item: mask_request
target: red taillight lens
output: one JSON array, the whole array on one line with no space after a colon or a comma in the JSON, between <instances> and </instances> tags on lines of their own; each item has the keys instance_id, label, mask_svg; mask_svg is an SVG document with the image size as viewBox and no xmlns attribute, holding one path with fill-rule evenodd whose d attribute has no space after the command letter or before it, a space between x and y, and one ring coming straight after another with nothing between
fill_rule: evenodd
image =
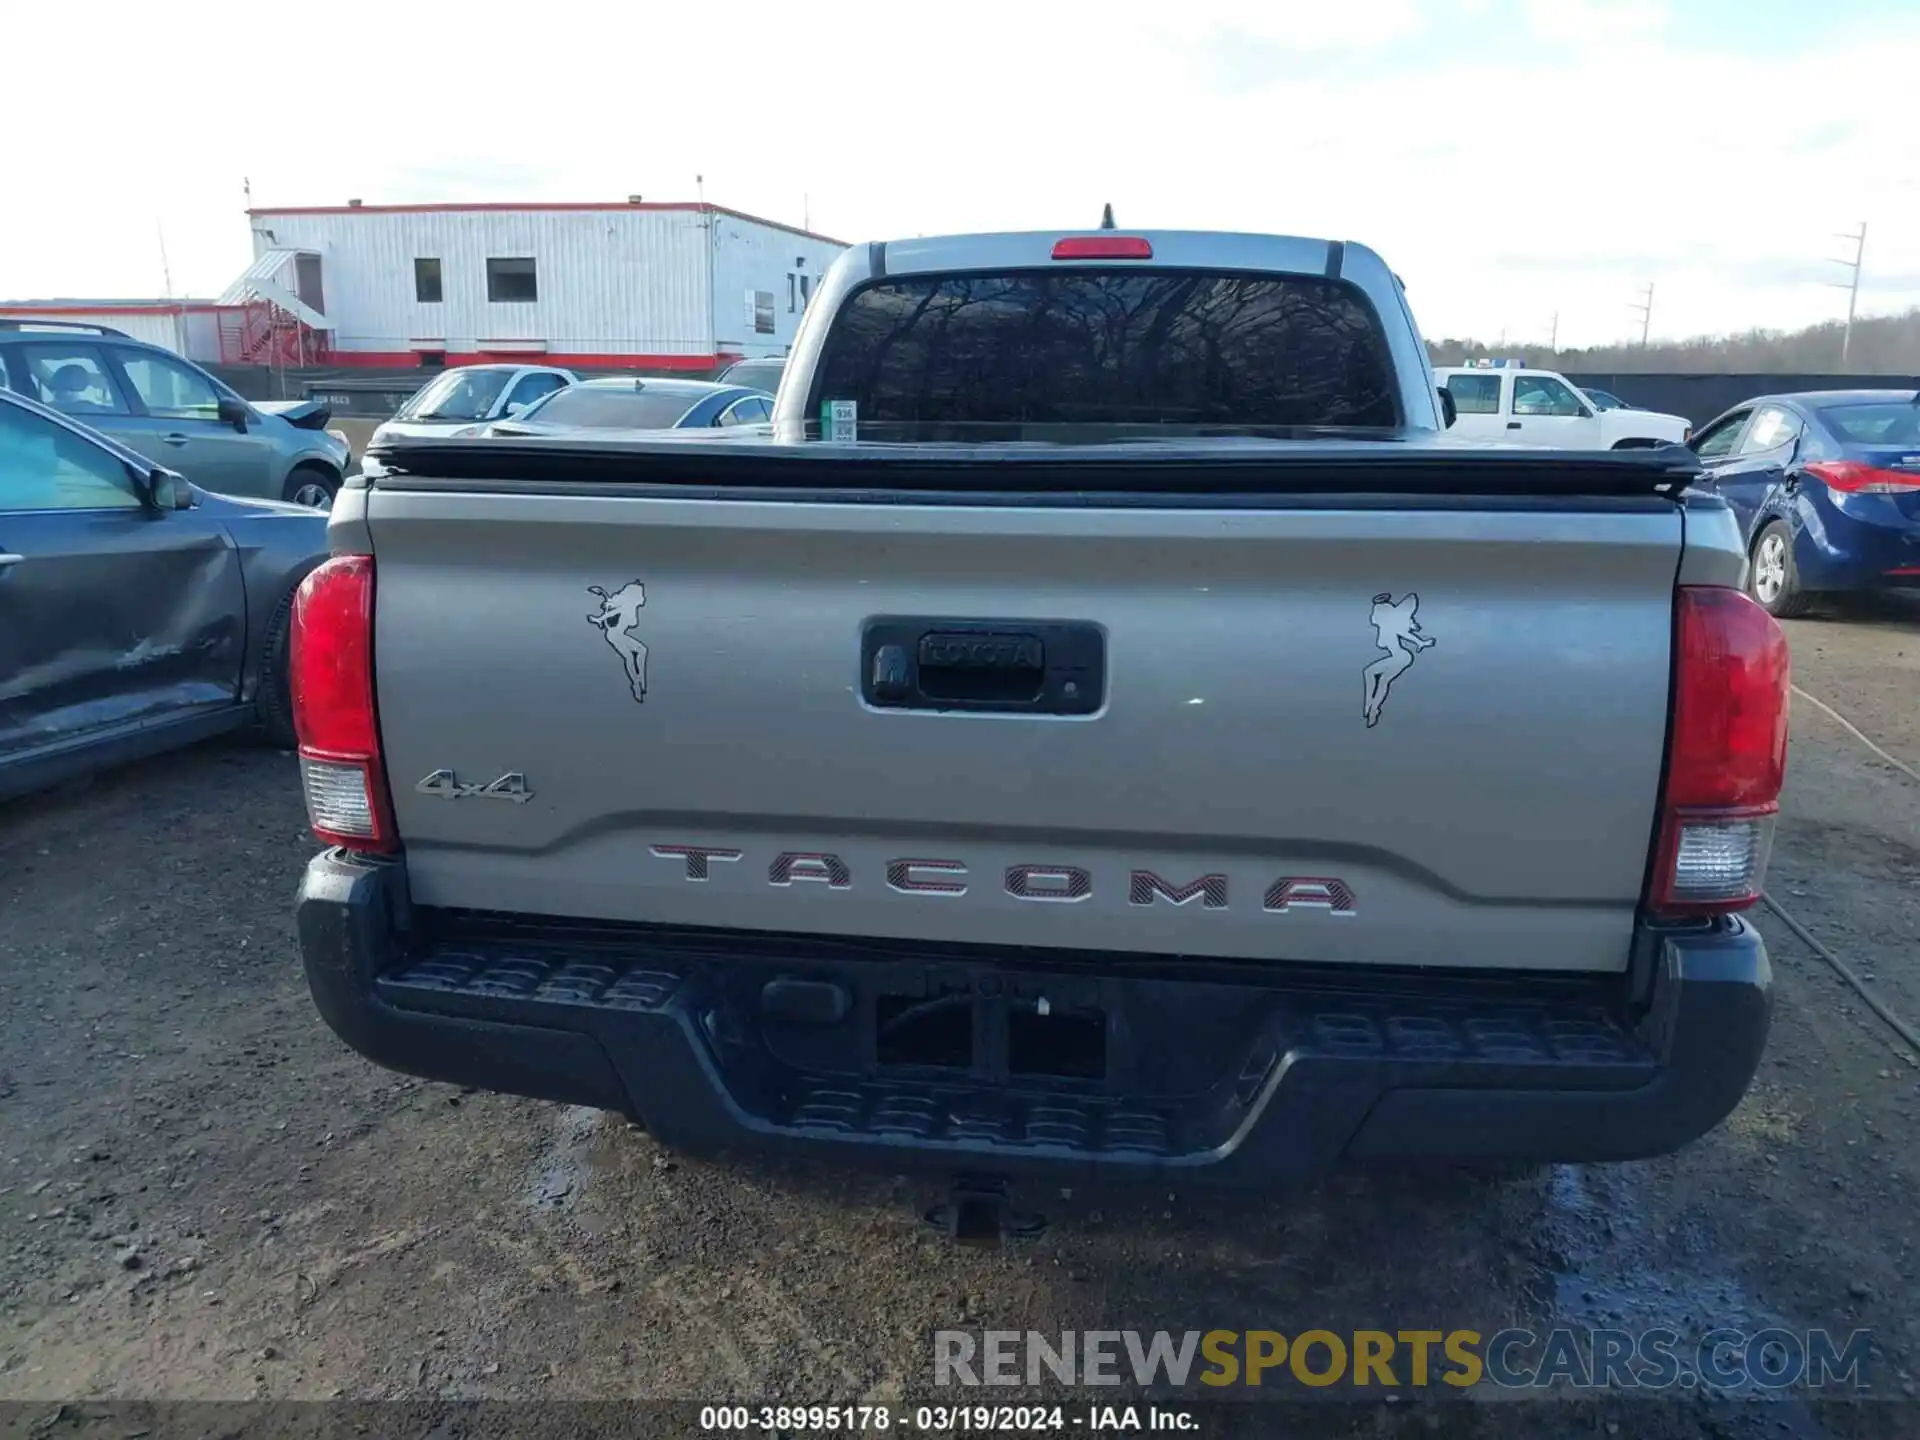
<instances>
[{"instance_id":1,"label":"red taillight lens","mask_svg":"<svg viewBox=\"0 0 1920 1440\"><path fill-rule=\"evenodd\" d=\"M346 555L327 560L306 578L296 596L292 619L291 690L303 781L312 831L321 841L363 851L389 851L396 843L374 704L372 649L374 562L370 555Z\"/></svg>"},{"instance_id":2,"label":"red taillight lens","mask_svg":"<svg viewBox=\"0 0 1920 1440\"><path fill-rule=\"evenodd\" d=\"M1857 461L1839 460L1813 462L1806 465L1806 471L1822 480L1832 489L1846 493L1889 494L1920 492L1920 474L1879 468Z\"/></svg>"},{"instance_id":3,"label":"red taillight lens","mask_svg":"<svg viewBox=\"0 0 1920 1440\"><path fill-rule=\"evenodd\" d=\"M1144 237L1102 235L1066 237L1057 241L1052 250L1053 260L1105 259L1110 260L1150 260L1153 256L1152 244Z\"/></svg>"},{"instance_id":4,"label":"red taillight lens","mask_svg":"<svg viewBox=\"0 0 1920 1440\"><path fill-rule=\"evenodd\" d=\"M1682 587L1677 598L1672 736L1659 839L1647 904L1663 914L1713 914L1746 908L1759 900L1785 771L1790 673L1786 639L1777 622L1745 594L1732 588Z\"/></svg>"}]
</instances>

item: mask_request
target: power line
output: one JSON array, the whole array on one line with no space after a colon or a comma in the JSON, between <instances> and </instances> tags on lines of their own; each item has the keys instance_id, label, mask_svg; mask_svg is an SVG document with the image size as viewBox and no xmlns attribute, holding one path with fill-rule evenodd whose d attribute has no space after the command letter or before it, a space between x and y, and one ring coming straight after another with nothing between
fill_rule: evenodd
<instances>
[{"instance_id":1,"label":"power line","mask_svg":"<svg viewBox=\"0 0 1920 1440\"><path fill-rule=\"evenodd\" d=\"M1642 331L1640 342L1642 349L1648 345L1654 292L1654 284L1650 281L1640 293L1641 298L1634 304L1629 307L1641 315Z\"/></svg>"},{"instance_id":2,"label":"power line","mask_svg":"<svg viewBox=\"0 0 1920 1440\"><path fill-rule=\"evenodd\" d=\"M1838 288L1847 288L1850 292L1840 360L1840 366L1843 371L1847 368L1851 334L1854 322L1868 222L1862 221L1858 231L1838 234L1835 238L1853 241L1855 245L1855 256L1850 260L1834 258L1829 262L1848 267L1852 273L1848 282L1826 282Z\"/></svg>"}]
</instances>

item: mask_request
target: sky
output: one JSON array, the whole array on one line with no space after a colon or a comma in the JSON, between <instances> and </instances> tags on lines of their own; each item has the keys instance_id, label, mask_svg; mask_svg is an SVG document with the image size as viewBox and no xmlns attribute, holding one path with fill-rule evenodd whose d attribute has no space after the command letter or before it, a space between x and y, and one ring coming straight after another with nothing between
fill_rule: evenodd
<instances>
[{"instance_id":1,"label":"sky","mask_svg":"<svg viewBox=\"0 0 1920 1440\"><path fill-rule=\"evenodd\" d=\"M49 126L6 147L0 298L216 296L251 259L244 185L257 205L624 200L706 199L853 241L988 230L1090 228L1110 201L1121 227L1222 229L1341 238L1370 244L1403 276L1423 331L1532 345L1608 344L1639 334L1639 294L1652 284L1654 337L1794 326L1845 315L1849 232L1868 224L1860 312L1889 313L1920 303L1920 128L1907 86L1920 79L1920 7L1883 0L1044 0L927 0L809 6L736 0L723 9L640 0L554 4L332 0L320 6L182 0L148 7L110 1L106 10L21 4L8 15L10 112Z\"/></svg>"}]
</instances>

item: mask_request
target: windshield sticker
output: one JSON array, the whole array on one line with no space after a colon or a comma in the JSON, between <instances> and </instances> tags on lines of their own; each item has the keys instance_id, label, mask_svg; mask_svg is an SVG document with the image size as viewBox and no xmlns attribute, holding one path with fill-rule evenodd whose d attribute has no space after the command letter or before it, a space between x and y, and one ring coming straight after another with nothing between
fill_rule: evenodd
<instances>
[{"instance_id":1,"label":"windshield sticker","mask_svg":"<svg viewBox=\"0 0 1920 1440\"><path fill-rule=\"evenodd\" d=\"M602 604L599 611L585 618L601 632L608 645L619 655L635 702L644 703L646 697L648 648L635 634L645 602L644 585L635 579L611 593L598 586L588 586L588 593L601 598Z\"/></svg>"},{"instance_id":2,"label":"windshield sticker","mask_svg":"<svg viewBox=\"0 0 1920 1440\"><path fill-rule=\"evenodd\" d=\"M1391 684L1413 664L1417 654L1437 643L1435 639L1423 633L1417 618L1419 597L1411 592L1396 603L1389 592L1373 596L1370 622L1376 632L1376 643L1385 654L1364 669L1365 686L1363 714L1367 728L1377 726Z\"/></svg>"},{"instance_id":3,"label":"windshield sticker","mask_svg":"<svg viewBox=\"0 0 1920 1440\"><path fill-rule=\"evenodd\" d=\"M852 400L826 400L821 403L821 439L835 443L854 443L857 439L857 402Z\"/></svg>"}]
</instances>

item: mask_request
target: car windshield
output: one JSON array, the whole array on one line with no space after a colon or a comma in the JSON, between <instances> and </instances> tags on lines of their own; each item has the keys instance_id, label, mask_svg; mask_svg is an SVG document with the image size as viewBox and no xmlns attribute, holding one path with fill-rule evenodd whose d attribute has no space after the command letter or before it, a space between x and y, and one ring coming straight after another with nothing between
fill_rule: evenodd
<instances>
[{"instance_id":1,"label":"car windshield","mask_svg":"<svg viewBox=\"0 0 1920 1440\"><path fill-rule=\"evenodd\" d=\"M1624 407L1623 402L1609 392L1588 389L1581 392L1597 409L1605 411Z\"/></svg>"},{"instance_id":2,"label":"car windshield","mask_svg":"<svg viewBox=\"0 0 1920 1440\"><path fill-rule=\"evenodd\" d=\"M1920 408L1906 400L1891 402L1848 404L1821 408L1819 413L1825 422L1843 442L1865 445L1920 446Z\"/></svg>"},{"instance_id":3,"label":"car windshield","mask_svg":"<svg viewBox=\"0 0 1920 1440\"><path fill-rule=\"evenodd\" d=\"M469 421L485 418L513 374L509 370L451 370L442 374L419 391L396 412L395 419Z\"/></svg>"},{"instance_id":4,"label":"car windshield","mask_svg":"<svg viewBox=\"0 0 1920 1440\"><path fill-rule=\"evenodd\" d=\"M702 396L676 389L580 385L556 392L548 399L519 418L565 428L665 429L673 427Z\"/></svg>"},{"instance_id":5,"label":"car windshield","mask_svg":"<svg viewBox=\"0 0 1920 1440\"><path fill-rule=\"evenodd\" d=\"M785 366L785 360L742 361L728 368L720 378L722 383L763 391L770 394L776 391Z\"/></svg>"},{"instance_id":6,"label":"car windshield","mask_svg":"<svg viewBox=\"0 0 1920 1440\"><path fill-rule=\"evenodd\" d=\"M878 439L1066 439L1065 429L1115 434L1260 433L1322 427L1392 428L1400 421L1394 374L1379 319L1368 302L1346 284L1316 276L1261 276L1188 270L1075 270L901 277L866 286L854 294L831 326L807 408L810 428L827 402L853 401L860 434Z\"/></svg>"}]
</instances>

